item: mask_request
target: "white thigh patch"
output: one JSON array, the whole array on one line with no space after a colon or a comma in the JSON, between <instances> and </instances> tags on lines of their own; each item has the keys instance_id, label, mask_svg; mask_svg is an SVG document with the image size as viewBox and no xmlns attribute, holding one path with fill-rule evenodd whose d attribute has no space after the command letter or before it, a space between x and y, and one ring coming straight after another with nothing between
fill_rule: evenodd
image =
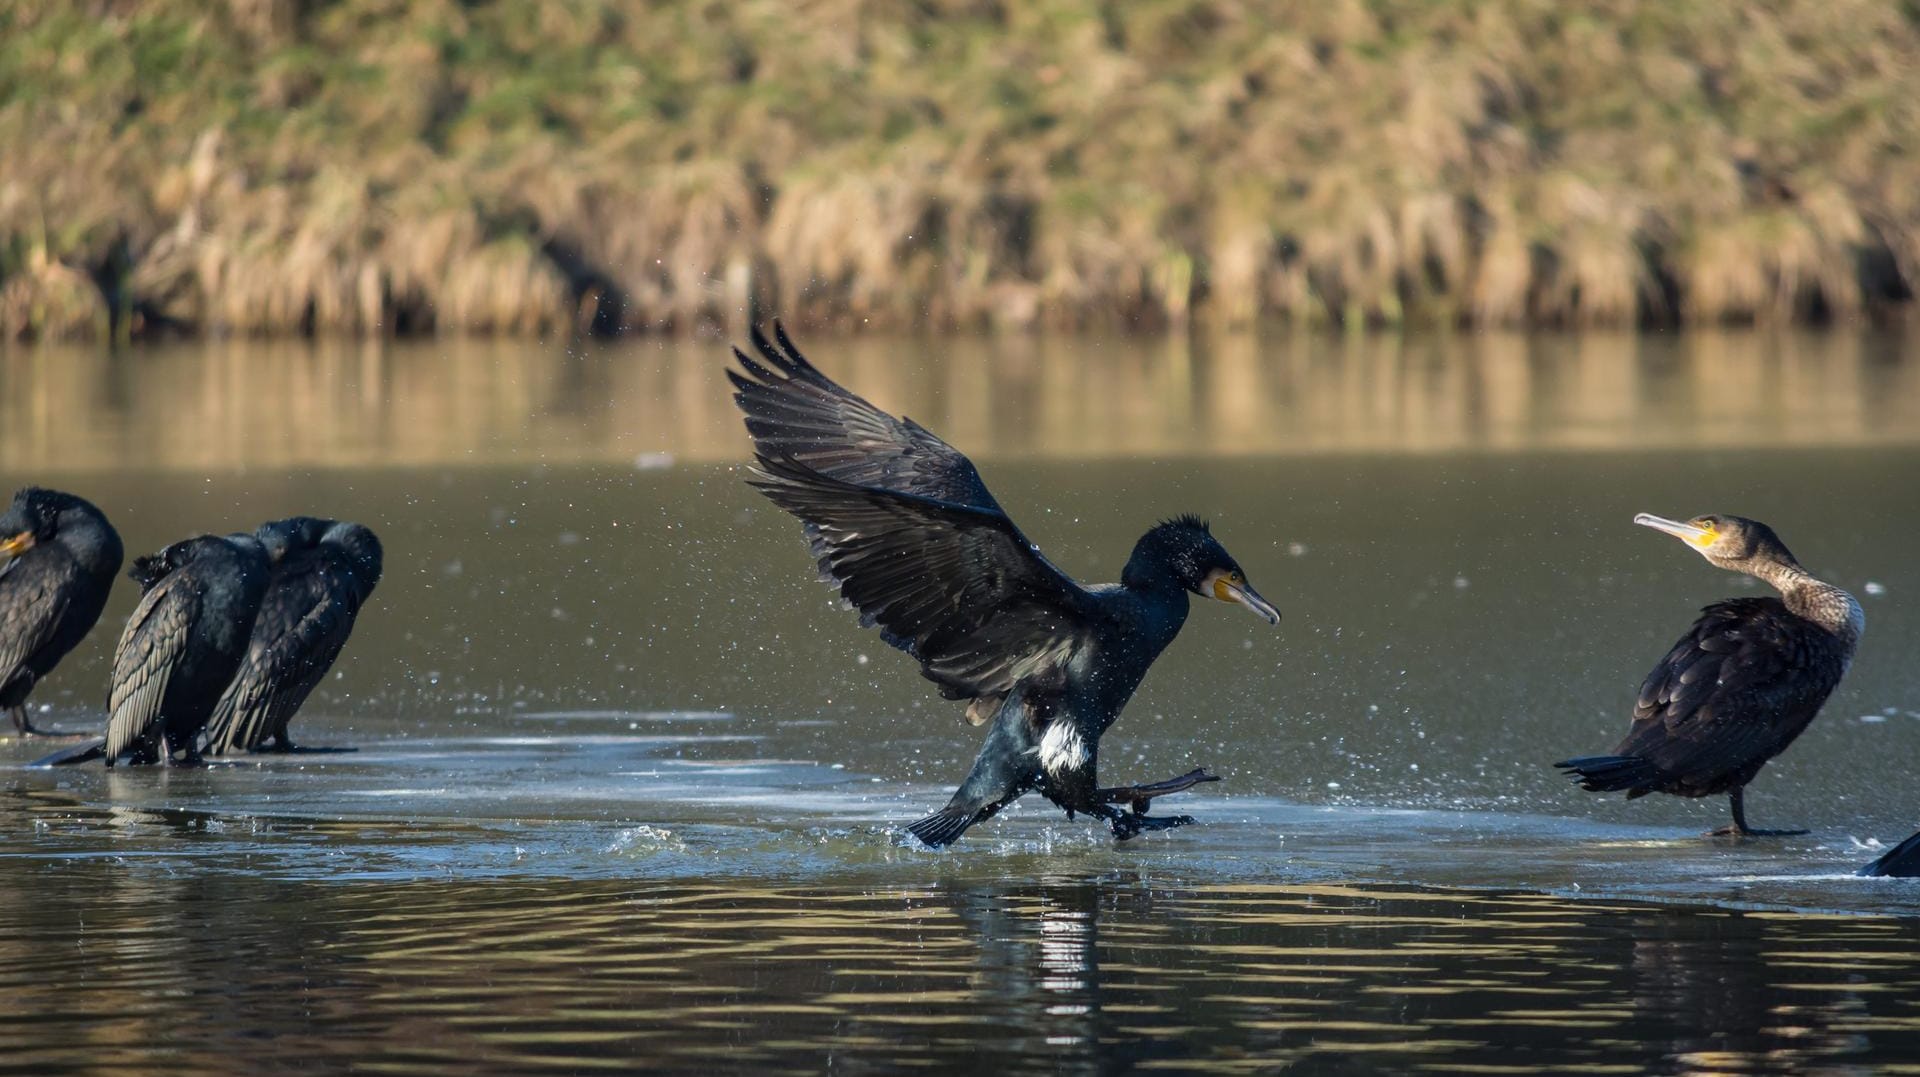
<instances>
[{"instance_id":1,"label":"white thigh patch","mask_svg":"<svg viewBox=\"0 0 1920 1077\"><path fill-rule=\"evenodd\" d=\"M1042 766L1050 774L1058 775L1085 767L1091 757L1081 733L1071 720L1056 720L1050 724L1037 749Z\"/></svg>"}]
</instances>

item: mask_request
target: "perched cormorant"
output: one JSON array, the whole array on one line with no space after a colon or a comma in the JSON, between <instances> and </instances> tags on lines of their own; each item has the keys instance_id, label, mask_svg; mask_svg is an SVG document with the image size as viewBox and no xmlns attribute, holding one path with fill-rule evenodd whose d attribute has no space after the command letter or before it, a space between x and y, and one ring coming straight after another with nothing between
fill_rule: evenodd
<instances>
[{"instance_id":1,"label":"perched cormorant","mask_svg":"<svg viewBox=\"0 0 1920 1077\"><path fill-rule=\"evenodd\" d=\"M198 762L196 740L246 652L251 631L267 587L270 569L265 548L253 535L237 534L224 537L205 535L178 542L153 555L136 559L129 573L146 591L126 626L114 657L105 754L109 767L124 756L131 763ZM81 761L79 755L60 762Z\"/></svg>"},{"instance_id":2,"label":"perched cormorant","mask_svg":"<svg viewBox=\"0 0 1920 1077\"><path fill-rule=\"evenodd\" d=\"M1856 873L1863 876L1906 877L1920 877L1920 833L1916 833Z\"/></svg>"},{"instance_id":3,"label":"perched cormorant","mask_svg":"<svg viewBox=\"0 0 1920 1077\"><path fill-rule=\"evenodd\" d=\"M1070 815L1080 811L1105 820L1118 838L1193 822L1189 817L1147 817L1150 800L1214 778L1202 771L1153 785L1100 790L1095 782L1098 742L1187 617L1190 593L1242 605L1274 625L1281 615L1250 586L1239 566L1197 517L1181 517L1156 525L1137 542L1119 583L1084 588L1047 560L1008 518L966 457L913 420L896 418L835 383L807 362L776 323L777 348L756 329L752 339L760 361L734 350L745 373L728 371L756 451L755 489L802 520L821 573L889 644L913 656L947 699L969 700L965 716L974 724L993 723L978 758L949 805L908 828L928 846L944 846L1024 793L1035 788Z\"/></svg>"},{"instance_id":4,"label":"perched cormorant","mask_svg":"<svg viewBox=\"0 0 1920 1077\"><path fill-rule=\"evenodd\" d=\"M0 703L21 735L56 735L32 726L25 703L34 686L86 635L100 616L123 558L123 546L116 531L94 504L60 491L29 487L18 491L0 521Z\"/></svg>"},{"instance_id":5,"label":"perched cormorant","mask_svg":"<svg viewBox=\"0 0 1920 1077\"><path fill-rule=\"evenodd\" d=\"M297 516L261 525L254 534L264 546L273 570L239 670L218 701L208 725L205 751L215 755L259 750L271 740L273 752L294 750L287 729L289 720L334 663L353 628L360 607L375 588L382 571L382 547L371 529L354 523Z\"/></svg>"},{"instance_id":6,"label":"perched cormorant","mask_svg":"<svg viewBox=\"0 0 1920 1077\"><path fill-rule=\"evenodd\" d=\"M1680 537L1716 566L1757 577L1780 591L1780 598L1739 598L1713 604L1651 672L1642 684L1629 733L1612 754L1557 762L1589 791L1627 791L1629 799L1657 791L1690 798L1729 793L1733 822L1712 835L1790 835L1805 831L1767 831L1747 827L1742 791L1767 761L1785 749L1810 723L1849 667L1864 627L1863 609L1850 594L1807 573L1768 526L1736 516L1704 516L1685 523L1641 513L1634 522Z\"/></svg>"}]
</instances>

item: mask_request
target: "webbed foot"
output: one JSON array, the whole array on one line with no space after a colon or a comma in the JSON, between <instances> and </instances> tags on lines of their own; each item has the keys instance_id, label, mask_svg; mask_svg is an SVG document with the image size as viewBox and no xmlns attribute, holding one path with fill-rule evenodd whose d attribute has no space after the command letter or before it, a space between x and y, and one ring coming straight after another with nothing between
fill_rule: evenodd
<instances>
[{"instance_id":1,"label":"webbed foot","mask_svg":"<svg viewBox=\"0 0 1920 1077\"><path fill-rule=\"evenodd\" d=\"M1131 813L1116 813L1107 820L1116 840L1124 841L1143 832L1167 830L1196 823L1192 816L1149 816L1135 812Z\"/></svg>"},{"instance_id":2,"label":"webbed foot","mask_svg":"<svg viewBox=\"0 0 1920 1077\"><path fill-rule=\"evenodd\" d=\"M1734 837L1738 838L1759 837L1779 837L1802 836L1810 834L1810 829L1756 829L1729 824L1724 826L1703 832L1703 836L1712 837Z\"/></svg>"},{"instance_id":3,"label":"webbed foot","mask_svg":"<svg viewBox=\"0 0 1920 1077\"><path fill-rule=\"evenodd\" d=\"M1811 832L1803 829L1762 829L1750 828L1747 824L1744 809L1744 787L1736 787L1729 792L1732 823L1707 832L1704 836L1715 837L1780 837L1805 835Z\"/></svg>"},{"instance_id":4,"label":"webbed foot","mask_svg":"<svg viewBox=\"0 0 1920 1077\"><path fill-rule=\"evenodd\" d=\"M1103 804L1128 804L1135 816L1144 817L1152 800L1158 797L1187 790L1198 784L1222 780L1217 776L1207 772L1205 768L1198 768L1184 775L1159 782L1095 790L1095 798Z\"/></svg>"}]
</instances>

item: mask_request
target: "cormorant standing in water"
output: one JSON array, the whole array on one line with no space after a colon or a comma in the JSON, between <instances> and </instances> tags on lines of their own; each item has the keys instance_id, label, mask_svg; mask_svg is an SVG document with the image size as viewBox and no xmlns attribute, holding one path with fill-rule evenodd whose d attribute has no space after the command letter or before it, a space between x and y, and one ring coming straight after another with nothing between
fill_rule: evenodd
<instances>
[{"instance_id":1,"label":"cormorant standing in water","mask_svg":"<svg viewBox=\"0 0 1920 1077\"><path fill-rule=\"evenodd\" d=\"M1752 830L1746 823L1742 791L1767 761L1785 749L1810 723L1849 667L1864 627L1863 609L1850 594L1807 573L1767 525L1737 516L1704 516L1685 523L1641 513L1634 522L1682 538L1715 566L1752 575L1772 585L1782 597L1732 599L1712 605L1651 672L1641 687L1630 731L1612 754L1557 762L1589 791L1626 791L1630 800L1654 791L1689 797L1729 793L1733 822L1712 835L1792 835L1805 831Z\"/></svg>"},{"instance_id":2,"label":"cormorant standing in water","mask_svg":"<svg viewBox=\"0 0 1920 1077\"><path fill-rule=\"evenodd\" d=\"M382 576L382 547L373 532L360 524L298 516L261 525L254 533L265 548L273 570L240 669L219 699L209 722L205 750L214 755L260 750L271 740L273 752L294 751L287 729L289 721L334 663L353 629L357 613Z\"/></svg>"},{"instance_id":3,"label":"cormorant standing in water","mask_svg":"<svg viewBox=\"0 0 1920 1077\"><path fill-rule=\"evenodd\" d=\"M1254 591L1237 564L1196 517L1181 517L1155 526L1138 541L1118 583L1084 588L1048 561L1008 518L965 456L911 419L896 419L835 383L807 362L776 323L777 348L755 329L752 339L761 361L734 350L745 373L728 371L756 451L755 488L803 521L820 571L887 643L913 656L947 699L968 700L967 719L993 725L970 773L946 807L908 828L928 846L944 846L1030 789L1037 789L1058 806L1104 819L1119 839L1193 822L1189 817L1146 816L1150 800L1214 778L1202 770L1155 785L1100 790L1095 781L1099 738L1117 717L1158 654L1174 639L1186 618L1190 593L1243 605L1273 625L1281 615Z\"/></svg>"},{"instance_id":4,"label":"cormorant standing in water","mask_svg":"<svg viewBox=\"0 0 1920 1077\"><path fill-rule=\"evenodd\" d=\"M1920 833L1916 833L1856 873L1863 876L1908 877L1920 877Z\"/></svg>"},{"instance_id":5,"label":"cormorant standing in water","mask_svg":"<svg viewBox=\"0 0 1920 1077\"><path fill-rule=\"evenodd\" d=\"M105 754L108 767L125 756L130 763L198 762L195 741L242 660L271 572L264 546L253 535L237 534L225 537L203 535L176 543L154 555L138 558L128 573L146 592L126 625L114 658ZM59 762L80 762L78 755Z\"/></svg>"},{"instance_id":6,"label":"cormorant standing in water","mask_svg":"<svg viewBox=\"0 0 1920 1077\"><path fill-rule=\"evenodd\" d=\"M88 633L100 616L123 558L123 546L116 531L94 504L60 491L29 487L18 491L0 521L0 703L21 735L60 735L32 727L25 703L34 686Z\"/></svg>"}]
</instances>

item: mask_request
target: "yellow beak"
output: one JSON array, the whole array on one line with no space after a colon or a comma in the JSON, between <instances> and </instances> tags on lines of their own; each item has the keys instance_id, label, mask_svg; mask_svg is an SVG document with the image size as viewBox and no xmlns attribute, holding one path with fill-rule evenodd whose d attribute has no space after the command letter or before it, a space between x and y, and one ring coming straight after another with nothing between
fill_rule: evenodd
<instances>
[{"instance_id":1,"label":"yellow beak","mask_svg":"<svg viewBox=\"0 0 1920 1077\"><path fill-rule=\"evenodd\" d=\"M18 556L34 546L35 542L34 534L30 531L17 534L0 543L0 558L11 559Z\"/></svg>"},{"instance_id":2,"label":"yellow beak","mask_svg":"<svg viewBox=\"0 0 1920 1077\"><path fill-rule=\"evenodd\" d=\"M1639 513L1634 518L1634 523L1652 528L1680 538L1698 547L1706 547L1712 545L1716 538L1716 532L1709 528L1704 528L1646 513Z\"/></svg>"},{"instance_id":3,"label":"yellow beak","mask_svg":"<svg viewBox=\"0 0 1920 1077\"><path fill-rule=\"evenodd\" d=\"M1235 584L1223 576L1215 579L1212 590L1216 599L1236 603L1244 606L1267 621L1271 625L1277 625L1281 619L1281 614L1274 606L1263 598L1247 583Z\"/></svg>"}]
</instances>

